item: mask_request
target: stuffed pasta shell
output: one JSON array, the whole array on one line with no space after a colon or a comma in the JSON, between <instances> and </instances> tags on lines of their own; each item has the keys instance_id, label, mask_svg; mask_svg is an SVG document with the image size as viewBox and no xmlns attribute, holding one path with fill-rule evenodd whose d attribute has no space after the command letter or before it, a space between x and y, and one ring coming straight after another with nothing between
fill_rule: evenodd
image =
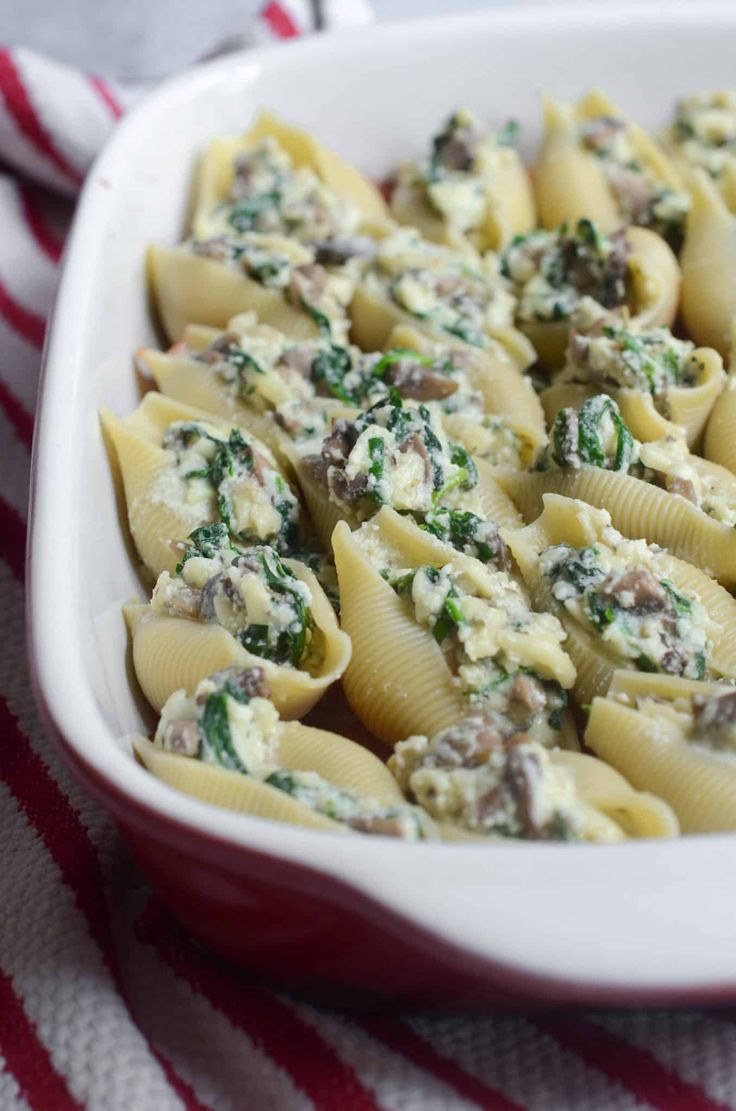
<instances>
[{"instance_id":1,"label":"stuffed pasta shell","mask_svg":"<svg viewBox=\"0 0 736 1111\"><path fill-rule=\"evenodd\" d=\"M662 136L664 145L685 177L694 169L701 169L711 177L731 209L736 205L736 92L728 89L711 93L694 94L677 101L673 118Z\"/></svg>"},{"instance_id":2,"label":"stuffed pasta shell","mask_svg":"<svg viewBox=\"0 0 736 1111\"><path fill-rule=\"evenodd\" d=\"M559 617L567 633L566 647L577 670L576 697L581 706L589 703L596 694L604 694L616 667L688 678L736 677L736 603L729 593L700 570L641 539L627 539L612 527L609 512L549 492L543 495L543 511L537 520L521 531L507 533L507 541L535 605Z\"/></svg>"},{"instance_id":3,"label":"stuffed pasta shell","mask_svg":"<svg viewBox=\"0 0 736 1111\"><path fill-rule=\"evenodd\" d=\"M547 438L544 413L539 399L530 381L515 368L500 345L479 350L468 346L455 347L434 341L411 326L400 325L393 329L387 340L388 353L395 351L416 352L426 361L427 372L419 377L421 393L415 388L413 394L415 400L438 403L447 435L467 449L475 457L491 464L524 467ZM391 383L404 395L399 369ZM409 362L411 377L417 376ZM438 371L443 378L434 379ZM442 391L446 396L435 396Z\"/></svg>"},{"instance_id":4,"label":"stuffed pasta shell","mask_svg":"<svg viewBox=\"0 0 736 1111\"><path fill-rule=\"evenodd\" d=\"M548 749L524 731L507 737L483 714L474 714L438 732L434 737L414 736L398 743L388 763L407 797L433 816L446 837L455 829L456 835L527 840L615 842L638 837L664 837L676 835L679 829L674 814L658 797L632 789L623 777L600 760L575 752Z\"/></svg>"},{"instance_id":5,"label":"stuffed pasta shell","mask_svg":"<svg viewBox=\"0 0 736 1111\"><path fill-rule=\"evenodd\" d=\"M736 217L730 210L714 182L704 170L694 170L690 178L692 204L681 261L682 271L682 318L689 335L700 345L713 347L724 356L729 355L736 304Z\"/></svg>"},{"instance_id":6,"label":"stuffed pasta shell","mask_svg":"<svg viewBox=\"0 0 736 1111\"><path fill-rule=\"evenodd\" d=\"M476 711L490 718L504 738L524 730L548 746L560 743L568 688L575 682L575 668L562 646L565 631L553 615L533 612L525 591L510 574L506 549L499 534L491 560L485 563L457 551L385 506L376 517L353 533L343 521L334 530L333 545L342 601L341 622L353 645L353 657L342 682L350 704L369 730L391 744L412 733L433 735Z\"/></svg>"},{"instance_id":7,"label":"stuffed pasta shell","mask_svg":"<svg viewBox=\"0 0 736 1111\"><path fill-rule=\"evenodd\" d=\"M512 503L495 482L490 464L472 458L466 449L446 439L438 414L426 405L403 401L396 392L363 412L337 420L331 433L316 450L293 454L294 466L312 520L323 544L327 547L336 522L344 519L352 528L374 515L382 505L422 518L440 508L465 510L507 526L520 523Z\"/></svg>"},{"instance_id":8,"label":"stuffed pasta shell","mask_svg":"<svg viewBox=\"0 0 736 1111\"><path fill-rule=\"evenodd\" d=\"M729 372L723 389L714 404L706 427L704 441L704 454L707 459L726 468L736 474L736 438L733 431L736 426L736 363L731 355Z\"/></svg>"},{"instance_id":9,"label":"stuffed pasta shell","mask_svg":"<svg viewBox=\"0 0 736 1111\"><path fill-rule=\"evenodd\" d=\"M224 329L229 319L240 313L251 311L263 322L298 340L325 336L344 342L348 329L347 307L353 295L356 273L345 266L320 263L315 248L283 235L252 231L203 239L190 239L175 247L152 246L148 253L148 271L155 304L165 330L171 340L179 340L188 324L196 323Z\"/></svg>"},{"instance_id":10,"label":"stuffed pasta shell","mask_svg":"<svg viewBox=\"0 0 736 1111\"><path fill-rule=\"evenodd\" d=\"M534 352L529 342L513 325L515 300L499 270L498 257L490 252L483 256L470 249L455 251L424 239L415 228L401 228L379 239L375 256L358 283L350 307L353 340L366 351L382 348L395 325L412 324L432 338L483 348L500 344L520 370L534 362Z\"/></svg>"},{"instance_id":11,"label":"stuffed pasta shell","mask_svg":"<svg viewBox=\"0 0 736 1111\"><path fill-rule=\"evenodd\" d=\"M180 545L193 529L207 523L223 523L240 543L271 543L281 551L290 551L299 546L305 535L299 498L277 467L268 447L241 429L214 420L210 414L172 401L156 393L148 393L132 415L122 420L105 410L102 414L103 426L112 441L124 485L130 529L141 560L155 576L165 570L171 573L181 556Z\"/></svg>"},{"instance_id":12,"label":"stuffed pasta shell","mask_svg":"<svg viewBox=\"0 0 736 1111\"><path fill-rule=\"evenodd\" d=\"M684 433L691 448L698 443L725 381L722 359L713 348L698 348L690 341L677 338L665 327L643 329L630 322L599 321L586 331L572 331L563 369L540 397L548 421L552 421L562 407L578 407L588 398L604 391L614 399L633 435L643 442Z\"/></svg>"},{"instance_id":13,"label":"stuffed pasta shell","mask_svg":"<svg viewBox=\"0 0 736 1111\"><path fill-rule=\"evenodd\" d=\"M384 221L388 216L386 205L376 186L336 154L322 146L309 134L283 121L268 111L261 111L250 130L241 136L216 138L207 146L197 172L192 233L195 238L205 239L224 230L240 232L254 230L287 234L300 240L330 246L341 237L353 237L358 231L362 221Z\"/></svg>"},{"instance_id":14,"label":"stuffed pasta shell","mask_svg":"<svg viewBox=\"0 0 736 1111\"><path fill-rule=\"evenodd\" d=\"M503 254L501 268L516 295L515 322L535 347L541 365L548 370L558 370L563 364L571 329L586 330L601 322L614 323L618 317L627 316L634 328L643 329L671 324L677 311L680 283L680 274L676 259L665 242L648 229L628 228L609 236L603 234L590 220L582 219L571 228L563 224L556 230L537 230L515 239Z\"/></svg>"},{"instance_id":15,"label":"stuffed pasta shell","mask_svg":"<svg viewBox=\"0 0 736 1111\"><path fill-rule=\"evenodd\" d=\"M436 837L434 823L421 808L406 803L395 779L380 760L366 749L342 736L295 722L283 722L270 698L270 687L260 667L229 667L203 679L189 696L182 689L172 693L163 707L153 742L141 736L134 737L134 747L145 768L169 786L226 809L318 830L378 834L412 840Z\"/></svg>"},{"instance_id":16,"label":"stuffed pasta shell","mask_svg":"<svg viewBox=\"0 0 736 1111\"><path fill-rule=\"evenodd\" d=\"M544 133L541 150L534 174L537 207L542 227L553 228L566 221L574 222L584 217L595 221L604 232L611 232L624 224L650 228L662 236L677 250L682 243L683 229L689 206L689 198L679 174L663 149L636 124L628 120L611 100L599 90L593 90L574 104L556 103L546 96L543 103Z\"/></svg>"},{"instance_id":17,"label":"stuffed pasta shell","mask_svg":"<svg viewBox=\"0 0 736 1111\"><path fill-rule=\"evenodd\" d=\"M498 482L512 498L527 522L532 520L543 510L542 495L549 492L575 498L609 512L613 526L629 537L646 536L649 541L668 548L673 554L700 567L730 588L736 584L736 475L689 452L683 437L672 436L642 444L632 436L615 402L606 395L598 395L585 402L580 409L562 408L555 418L549 444L540 454L532 471L522 473L508 469L495 475Z\"/></svg>"},{"instance_id":18,"label":"stuffed pasta shell","mask_svg":"<svg viewBox=\"0 0 736 1111\"><path fill-rule=\"evenodd\" d=\"M683 833L692 833L736 830L736 692L731 685L692 681L670 676L643 676L628 672L615 672L607 697L594 698L586 733L586 742L593 751L626 776L635 787L656 792L675 811Z\"/></svg>"},{"instance_id":19,"label":"stuffed pasta shell","mask_svg":"<svg viewBox=\"0 0 736 1111\"><path fill-rule=\"evenodd\" d=\"M419 162L408 162L401 165L391 199L391 211L399 223L418 228L427 239L455 248L469 242L480 251L501 249L517 234L529 231L535 223L534 199L528 176L514 145L518 127L511 121L496 135L471 109L461 107L450 116L432 139L428 156Z\"/></svg>"},{"instance_id":20,"label":"stuffed pasta shell","mask_svg":"<svg viewBox=\"0 0 736 1111\"><path fill-rule=\"evenodd\" d=\"M261 667L278 710L288 718L303 716L346 668L350 655L350 639L338 628L334 611L317 579L305 564L291 559L281 559L275 549L266 545L248 547L235 543L221 524L195 529L174 573L164 572L159 576L149 605L129 605L125 611L132 638L134 667L143 693L154 708L160 710L167 698L180 687L191 693L199 682L209 674L228 666Z\"/></svg>"}]
</instances>

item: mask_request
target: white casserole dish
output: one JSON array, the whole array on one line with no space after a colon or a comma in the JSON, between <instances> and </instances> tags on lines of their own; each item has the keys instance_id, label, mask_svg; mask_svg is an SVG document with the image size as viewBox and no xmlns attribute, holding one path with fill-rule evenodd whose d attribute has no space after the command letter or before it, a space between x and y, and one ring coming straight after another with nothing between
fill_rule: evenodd
<instances>
[{"instance_id":1,"label":"white casserole dish","mask_svg":"<svg viewBox=\"0 0 736 1111\"><path fill-rule=\"evenodd\" d=\"M644 125L659 126L677 94L732 85L736 13L723 5L659 5L542 7L386 25L238 55L189 71L164 85L124 120L89 175L68 247L46 358L36 439L29 561L31 654L42 709L76 769L121 821L144 866L185 923L230 957L300 983L306 962L310 979L449 1003L508 997L610 1001L698 1000L736 996L736 957L733 944L735 837L728 835L606 847L541 844L475 845L398 844L379 838L336 838L220 811L171 790L137 766L122 738L143 723L126 668L126 638L118 603L141 593L95 413L101 404L127 414L139 399L130 356L139 345L155 341L144 283L144 249L150 240L174 243L181 237L194 158L211 135L243 130L262 104L304 127L377 178L420 145L445 112L466 102L496 122L519 118L527 157L539 136L539 91L570 98L597 83ZM333 944L349 932L352 940L337 961ZM207 872L218 871L218 894L208 890ZM237 931L247 907L253 921Z\"/></svg>"}]
</instances>

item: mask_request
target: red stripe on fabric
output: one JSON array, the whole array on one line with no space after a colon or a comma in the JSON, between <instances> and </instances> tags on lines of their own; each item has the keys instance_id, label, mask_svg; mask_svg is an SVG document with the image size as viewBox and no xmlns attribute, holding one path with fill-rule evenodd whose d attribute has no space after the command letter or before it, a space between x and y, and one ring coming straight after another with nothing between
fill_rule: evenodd
<instances>
[{"instance_id":1,"label":"red stripe on fabric","mask_svg":"<svg viewBox=\"0 0 736 1111\"><path fill-rule=\"evenodd\" d=\"M52 1108L56 1111L71 1111L83 1107L71 1095L62 1076L57 1072L45 1047L38 1037L35 1025L28 1017L14 990L9 978L0 967L0 1046L9 1072L13 1075L25 1100L34 1108Z\"/></svg>"},{"instance_id":2,"label":"red stripe on fabric","mask_svg":"<svg viewBox=\"0 0 736 1111\"><path fill-rule=\"evenodd\" d=\"M23 582L25 566L26 528L25 522L15 508L0 494L0 556L10 567L18 581Z\"/></svg>"},{"instance_id":3,"label":"red stripe on fabric","mask_svg":"<svg viewBox=\"0 0 736 1111\"><path fill-rule=\"evenodd\" d=\"M63 249L63 243L59 241L47 223L38 203L34 190L26 182L19 185L19 192L23 214L27 226L37 244L52 262L58 265Z\"/></svg>"},{"instance_id":4,"label":"red stripe on fabric","mask_svg":"<svg viewBox=\"0 0 736 1111\"><path fill-rule=\"evenodd\" d=\"M299 29L287 11L278 3L274 1L269 3L263 11L262 16L269 25L274 34L281 38L287 38L298 37L300 33Z\"/></svg>"},{"instance_id":5,"label":"red stripe on fabric","mask_svg":"<svg viewBox=\"0 0 736 1111\"><path fill-rule=\"evenodd\" d=\"M30 449L32 444L34 420L8 388L6 384L0 378L0 407L13 425L20 440Z\"/></svg>"},{"instance_id":6,"label":"red stripe on fabric","mask_svg":"<svg viewBox=\"0 0 736 1111\"><path fill-rule=\"evenodd\" d=\"M701 1088L682 1079L672 1070L658 1061L653 1054L611 1033L596 1023L565 1016L531 1019L540 1031L548 1035L564 1048L571 1051L589 1066L594 1068L658 1111L728 1111L728 1105L710 1099Z\"/></svg>"},{"instance_id":7,"label":"red stripe on fabric","mask_svg":"<svg viewBox=\"0 0 736 1111\"><path fill-rule=\"evenodd\" d=\"M116 952L103 891L103 881L96 852L79 817L41 759L34 753L5 700L0 697L0 774L24 814L38 834L61 873L87 923L91 936L98 946L116 988L128 1011L132 1015ZM180 1078L166 1058L146 1039L149 1049L160 1065L167 1080L183 1101L187 1111L207 1111L206 1107L199 1102L188 1084Z\"/></svg>"},{"instance_id":8,"label":"red stripe on fabric","mask_svg":"<svg viewBox=\"0 0 736 1111\"><path fill-rule=\"evenodd\" d=\"M372 1037L381 1042L393 1052L404 1057L419 1068L430 1074L463 1097L476 1103L486 1111L523 1111L520 1105L466 1072L452 1060L436 1051L433 1046L403 1022L385 1017L366 1016L351 1019Z\"/></svg>"},{"instance_id":9,"label":"red stripe on fabric","mask_svg":"<svg viewBox=\"0 0 736 1111\"><path fill-rule=\"evenodd\" d=\"M46 326L46 322L43 317L29 310L15 300L5 285L0 280L0 317L23 338L38 348L43 346Z\"/></svg>"},{"instance_id":10,"label":"red stripe on fabric","mask_svg":"<svg viewBox=\"0 0 736 1111\"><path fill-rule=\"evenodd\" d=\"M9 112L23 136L65 176L77 185L81 185L83 176L64 156L57 148L36 112L10 50L4 47L0 52L0 91Z\"/></svg>"},{"instance_id":11,"label":"red stripe on fabric","mask_svg":"<svg viewBox=\"0 0 736 1111\"><path fill-rule=\"evenodd\" d=\"M97 75L88 75L88 79L91 86L96 92L102 101L106 106L114 119L118 119L123 115L124 109L117 99L108 83L101 77Z\"/></svg>"},{"instance_id":12,"label":"red stripe on fabric","mask_svg":"<svg viewBox=\"0 0 736 1111\"><path fill-rule=\"evenodd\" d=\"M378 1105L371 1094L361 1085L353 1069L342 1061L332 1048L318 1033L271 993L247 981L242 973L202 953L164 909L157 899L152 898L136 925L141 940L152 945L161 959L179 976L245 1034L287 1073L294 1085L312 1100L317 1110L332 1111L336 1108L348 1108L352 1111L378 1111Z\"/></svg>"}]
</instances>

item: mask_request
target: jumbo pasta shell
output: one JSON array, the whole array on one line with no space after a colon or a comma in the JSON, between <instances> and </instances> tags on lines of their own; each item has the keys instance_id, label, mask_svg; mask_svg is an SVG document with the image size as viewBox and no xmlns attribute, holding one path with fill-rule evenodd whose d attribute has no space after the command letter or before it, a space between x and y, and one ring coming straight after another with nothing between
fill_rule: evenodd
<instances>
[{"instance_id":1,"label":"jumbo pasta shell","mask_svg":"<svg viewBox=\"0 0 736 1111\"><path fill-rule=\"evenodd\" d=\"M679 558L697 565L726 586L736 586L736 529L712 518L684 498L629 475L586 465L571 470L522 473L507 471L496 471L496 481L510 496L528 523L542 513L544 493L552 493L579 500L609 512L614 527L631 539L646 536L648 541L667 548ZM693 456L690 463L698 473L716 475L736 496L736 483L730 473Z\"/></svg>"},{"instance_id":2,"label":"jumbo pasta shell","mask_svg":"<svg viewBox=\"0 0 736 1111\"><path fill-rule=\"evenodd\" d=\"M318 339L318 328L310 315L289 303L279 291L265 287L234 267L193 253L186 244L172 248L151 245L148 252L148 274L157 310L170 340L179 340L188 324L196 323L224 329L231 317L249 311L254 312L261 323L267 324L296 340Z\"/></svg>"},{"instance_id":3,"label":"jumbo pasta shell","mask_svg":"<svg viewBox=\"0 0 736 1111\"><path fill-rule=\"evenodd\" d=\"M558 616L567 633L565 647L577 670L575 696L579 705L588 705L593 698L606 692L614 671L625 665L608 654L593 630L575 621L555 599L539 573L539 553L549 546L563 542L579 548L596 542L607 523L608 515L581 502L552 493L544 493L542 514L523 530L508 533L506 539L535 605ZM714 671L728 678L736 678L736 601L726 590L702 571L688 563L663 552L656 557L659 576L669 579L678 591L698 597L715 627L709 665Z\"/></svg>"},{"instance_id":4,"label":"jumbo pasta shell","mask_svg":"<svg viewBox=\"0 0 736 1111\"><path fill-rule=\"evenodd\" d=\"M732 473L736 473L736 379L736 375L732 370L728 377L725 388L715 402L706 428L704 450L706 458L726 468Z\"/></svg>"},{"instance_id":5,"label":"jumbo pasta shell","mask_svg":"<svg viewBox=\"0 0 736 1111\"><path fill-rule=\"evenodd\" d=\"M682 317L688 333L700 346L714 347L725 357L729 352L732 328L736 311L736 217L730 212L712 180L704 171L694 171L689 179L692 201L681 259L682 271Z\"/></svg>"},{"instance_id":6,"label":"jumbo pasta shell","mask_svg":"<svg viewBox=\"0 0 736 1111\"><path fill-rule=\"evenodd\" d=\"M639 712L634 705L618 701L613 695L650 695L666 700L694 690L707 694L719 689L705 683L696 684L666 676L665 684L648 682L665 677L647 676L647 689L629 688L629 673L616 673L611 688L612 697L594 699L585 737L590 748L624 775L635 787L654 792L670 806L677 816L683 833L710 832L736 830L736 763L707 751L703 746L693 746L666 723Z\"/></svg>"},{"instance_id":7,"label":"jumbo pasta shell","mask_svg":"<svg viewBox=\"0 0 736 1111\"><path fill-rule=\"evenodd\" d=\"M258 817L337 832L348 832L345 826L316 812L287 794L246 775L162 751L143 736L133 738L133 747L146 768L158 778L175 788L217 806ZM395 780L384 764L365 748L337 734L303 725L299 722L280 722L277 727L275 762L286 771L313 771L338 788L385 806L405 804L405 800Z\"/></svg>"},{"instance_id":8,"label":"jumbo pasta shell","mask_svg":"<svg viewBox=\"0 0 736 1111\"><path fill-rule=\"evenodd\" d=\"M682 192L682 180L674 165L665 152L641 127L626 118L617 106L601 90L595 89L573 104L556 103L547 94L543 98L543 116L544 134L539 158L534 173L535 193L540 222L543 227L553 229L565 222L574 223L583 217L594 221L604 233L610 233L622 224L622 214L602 168L600 159L579 142L579 128L584 122L602 116L624 119L627 125L627 136L636 154L637 159L661 185Z\"/></svg>"},{"instance_id":9,"label":"jumbo pasta shell","mask_svg":"<svg viewBox=\"0 0 736 1111\"><path fill-rule=\"evenodd\" d=\"M133 414L122 420L107 410L101 410L100 417L104 429L113 444L124 485L130 530L142 561L157 577L164 569L172 574L181 556L172 546L172 542L184 541L195 528L204 523L200 510L184 503L172 505L163 497L153 497L152 492L169 470L169 456L161 447L164 433L174 421L202 421L213 425L226 434L232 426L206 411L186 405L155 392L148 392ZM244 431L248 439L274 469L279 470L269 448L255 437L246 426Z\"/></svg>"},{"instance_id":10,"label":"jumbo pasta shell","mask_svg":"<svg viewBox=\"0 0 736 1111\"><path fill-rule=\"evenodd\" d=\"M308 133L282 120L270 111L261 110L252 127L244 135L235 137L218 137L209 144L200 161L196 181L193 226L193 235L206 234L208 213L227 198L234 176L234 162L239 155L267 138L275 139L290 158L295 168L309 167L321 181L343 199L355 205L367 219L382 221L388 219L388 210L379 190L372 182L338 155L321 145Z\"/></svg>"},{"instance_id":11,"label":"jumbo pasta shell","mask_svg":"<svg viewBox=\"0 0 736 1111\"><path fill-rule=\"evenodd\" d=\"M226 667L261 667L271 692L271 699L282 717L290 719L304 716L333 682L340 678L350 659L351 647L349 637L339 629L333 609L312 572L297 560L283 559L284 564L308 587L312 595L313 643L319 653L309 670L279 665L250 653L221 625L156 613L150 606L132 605L124 609L132 640L134 670L145 697L158 713L172 692L183 689L190 695L204 678Z\"/></svg>"},{"instance_id":12,"label":"jumbo pasta shell","mask_svg":"<svg viewBox=\"0 0 736 1111\"><path fill-rule=\"evenodd\" d=\"M530 447L531 453L547 440L544 412L540 401L529 380L520 373L516 365L512 363L505 349L500 344L486 349L467 349L470 353L469 377L472 387L482 394L486 415L501 417ZM395 348L406 348L432 357L447 346L431 340L414 326L400 325L391 330L386 343L386 351ZM466 448L472 451L470 445L465 443Z\"/></svg>"},{"instance_id":13,"label":"jumbo pasta shell","mask_svg":"<svg viewBox=\"0 0 736 1111\"><path fill-rule=\"evenodd\" d=\"M400 224L418 228L424 238L460 250L469 243L479 251L500 250L506 247L514 235L526 233L535 226L534 198L528 174L517 152L512 147L501 152L493 179L487 186L485 192L485 216L481 226L464 234L449 223L431 204L423 189L411 181L411 166L400 169L398 182L391 196L391 213Z\"/></svg>"},{"instance_id":14,"label":"jumbo pasta shell","mask_svg":"<svg viewBox=\"0 0 736 1111\"><path fill-rule=\"evenodd\" d=\"M678 821L671 808L655 794L633 789L630 783L619 773L602 760L580 753L559 751L551 752L551 761L558 766L565 767L573 776L578 796L589 806L617 826L627 838L660 838L677 836L679 832ZM596 825L593 821L590 839L595 840Z\"/></svg>"},{"instance_id":15,"label":"jumbo pasta shell","mask_svg":"<svg viewBox=\"0 0 736 1111\"><path fill-rule=\"evenodd\" d=\"M665 241L650 229L633 226L626 228L624 235L629 248L628 265L630 292L627 306L632 329L647 330L672 324L678 309L681 278L676 257ZM569 321L519 321L518 326L535 348L540 363L548 370L557 371L563 366L570 333ZM610 314L613 320L617 312L613 309Z\"/></svg>"}]
</instances>

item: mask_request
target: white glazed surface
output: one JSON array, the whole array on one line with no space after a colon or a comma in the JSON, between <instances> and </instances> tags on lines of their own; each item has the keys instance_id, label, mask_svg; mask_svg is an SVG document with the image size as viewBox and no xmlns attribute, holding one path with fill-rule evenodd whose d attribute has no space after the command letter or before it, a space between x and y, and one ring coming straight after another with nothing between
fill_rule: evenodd
<instances>
[{"instance_id":1,"label":"white glazed surface","mask_svg":"<svg viewBox=\"0 0 736 1111\"><path fill-rule=\"evenodd\" d=\"M474 955L506 963L510 970L561 979L585 989L700 990L736 983L733 935L736 840L732 835L609 847L518 844L479 846L398 844L379 838L336 838L227 813L173 792L134 763L123 737L142 723L125 667L126 641L118 603L142 593L116 509L114 491L95 412L101 403L126 414L138 401L130 355L138 345L154 341L144 284L143 251L150 240L174 243L183 230L194 156L213 133L243 130L261 104L306 127L369 173L381 176L402 156L417 150L445 112L467 102L499 123L512 115L521 121L527 155L539 136L539 91L570 97L597 83L645 125L659 126L677 94L732 85L736 13L705 5L584 6L565 9L547 7L388 25L227 58L170 81L123 121L90 174L69 245L46 360L41 419L37 435L30 573L34 662L43 696L59 729L82 758L129 795L163 814L213 834L332 874Z\"/></svg>"}]
</instances>

